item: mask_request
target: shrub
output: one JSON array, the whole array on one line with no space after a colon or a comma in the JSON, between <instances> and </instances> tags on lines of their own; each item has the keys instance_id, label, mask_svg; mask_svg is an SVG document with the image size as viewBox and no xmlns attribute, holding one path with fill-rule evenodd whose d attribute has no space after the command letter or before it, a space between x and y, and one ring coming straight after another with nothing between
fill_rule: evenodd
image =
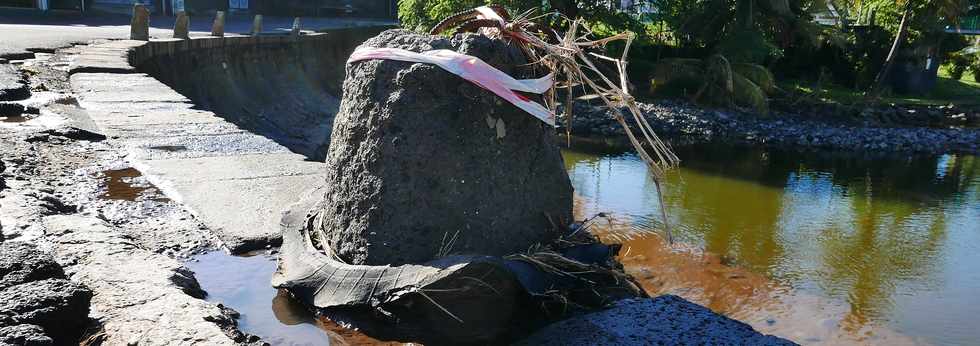
<instances>
[{"instance_id":1,"label":"shrub","mask_svg":"<svg viewBox=\"0 0 980 346\"><path fill-rule=\"evenodd\" d=\"M974 58L972 63L970 66L974 79L974 81L980 83L980 57L974 54Z\"/></svg>"},{"instance_id":2,"label":"shrub","mask_svg":"<svg viewBox=\"0 0 980 346\"><path fill-rule=\"evenodd\" d=\"M970 55L958 52L954 52L949 54L949 61L950 65L949 70L950 76L955 80L960 80L965 72L970 67L971 63Z\"/></svg>"},{"instance_id":3,"label":"shrub","mask_svg":"<svg viewBox=\"0 0 980 346\"><path fill-rule=\"evenodd\" d=\"M695 102L706 105L727 107L742 106L752 107L759 115L768 115L768 95L775 90L775 84L771 72L761 65L745 63L732 63L723 56L717 54L705 59L690 59L674 58L661 60L657 67L651 85L656 96L689 96Z\"/></svg>"}]
</instances>

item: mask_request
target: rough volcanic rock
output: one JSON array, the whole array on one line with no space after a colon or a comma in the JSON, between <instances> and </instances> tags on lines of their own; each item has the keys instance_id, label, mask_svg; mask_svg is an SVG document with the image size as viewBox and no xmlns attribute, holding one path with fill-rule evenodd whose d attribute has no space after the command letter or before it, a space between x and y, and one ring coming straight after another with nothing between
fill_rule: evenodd
<instances>
[{"instance_id":1,"label":"rough volcanic rock","mask_svg":"<svg viewBox=\"0 0 980 346\"><path fill-rule=\"evenodd\" d=\"M40 326L27 324L21 324L12 326L0 327L0 346L45 346L52 345L54 341L44 333L44 330Z\"/></svg>"},{"instance_id":2,"label":"rough volcanic rock","mask_svg":"<svg viewBox=\"0 0 980 346\"><path fill-rule=\"evenodd\" d=\"M52 256L36 249L34 245L21 242L7 242L0 245L0 290L13 286L33 281L48 279L64 279L65 275L62 269L54 260Z\"/></svg>"},{"instance_id":3,"label":"rough volcanic rock","mask_svg":"<svg viewBox=\"0 0 980 346\"><path fill-rule=\"evenodd\" d=\"M59 343L77 339L88 322L89 304L92 297L92 292L81 285L62 279L48 279L26 283L0 290L0 327L4 327L22 324L33 324L42 327L46 333Z\"/></svg>"},{"instance_id":4,"label":"rough volcanic rock","mask_svg":"<svg viewBox=\"0 0 980 346\"><path fill-rule=\"evenodd\" d=\"M706 308L672 295L666 295L651 299L635 299L619 301L607 310L578 317L552 324L515 345L778 345L796 345L791 341L759 333L746 324L715 313Z\"/></svg>"},{"instance_id":5,"label":"rough volcanic rock","mask_svg":"<svg viewBox=\"0 0 980 346\"><path fill-rule=\"evenodd\" d=\"M350 264L395 264L424 262L446 253L500 255L528 250L532 244L549 241L558 234L553 229L571 221L572 191L555 139L555 130L488 91L432 65L385 60L372 60L349 64L340 111L335 120L327 163L324 218L320 225L335 252ZM480 58L516 78L532 77L523 66L527 62L518 48L480 35L461 35L450 39L391 29L364 43L362 47L388 47L420 52L436 49L448 49Z\"/></svg>"}]
</instances>

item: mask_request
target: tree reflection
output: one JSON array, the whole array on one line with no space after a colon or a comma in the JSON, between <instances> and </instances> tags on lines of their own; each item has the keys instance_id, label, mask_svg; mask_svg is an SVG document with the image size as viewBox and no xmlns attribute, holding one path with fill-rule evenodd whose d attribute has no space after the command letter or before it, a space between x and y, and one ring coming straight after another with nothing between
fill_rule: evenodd
<instances>
[{"instance_id":1,"label":"tree reflection","mask_svg":"<svg viewBox=\"0 0 980 346\"><path fill-rule=\"evenodd\" d=\"M841 319L843 327L856 335L862 328L895 318L894 296L910 291L933 290L942 283L941 270L947 255L951 220L946 219L962 208L980 208L980 164L975 156L950 155L923 157L914 156L883 158L835 154L797 153L723 147L678 149L683 162L679 172L668 177L664 198L680 240L703 248L708 255L717 255L721 264L734 263L784 285L817 289L823 294L847 302L849 310ZM595 155L565 150L565 161L580 200L576 205L576 216L582 218L603 210L621 215L633 227L659 230L656 192L642 162L631 155ZM661 270L658 275L686 281L682 284L699 284L700 293L711 308L738 315L739 300L753 300L758 290L719 288L702 276L695 280ZM639 239L629 243L639 252L637 265L655 268L683 262L671 258L669 253L654 248L664 246L658 241ZM661 279L653 278L653 288L673 285ZM719 269L696 269L688 267L676 270L708 272ZM705 267L720 264L709 260L701 260ZM734 287L745 283L729 279ZM745 297L730 297L734 293Z\"/></svg>"}]
</instances>

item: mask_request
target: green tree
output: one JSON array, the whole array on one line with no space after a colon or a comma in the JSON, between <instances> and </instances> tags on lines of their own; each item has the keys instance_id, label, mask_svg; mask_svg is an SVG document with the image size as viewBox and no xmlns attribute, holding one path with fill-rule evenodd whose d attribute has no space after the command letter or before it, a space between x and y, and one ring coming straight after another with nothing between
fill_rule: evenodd
<instances>
[{"instance_id":1,"label":"green tree","mask_svg":"<svg viewBox=\"0 0 980 346\"><path fill-rule=\"evenodd\" d=\"M636 19L602 1L585 0L428 0L399 0L398 13L402 26L409 29L420 31L426 31L445 18L462 11L489 4L503 5L513 14L520 14L532 9L538 14L557 12L571 19L583 19L596 26L603 28L608 28L610 32L632 31L642 36L645 32L643 24ZM551 20L553 25L561 26L563 22L553 16L549 16L541 20Z\"/></svg>"},{"instance_id":2,"label":"green tree","mask_svg":"<svg viewBox=\"0 0 980 346\"><path fill-rule=\"evenodd\" d=\"M940 32L938 36L940 41L942 36L941 31L945 23L956 23L961 15L966 13L970 0L901 0L893 2L878 0L872 4L882 7L889 6L902 6L901 15L894 41L870 92L871 96L876 97L880 94L893 68L899 49L909 42L910 33L915 26L920 34ZM857 5L863 5L862 0L850 0Z\"/></svg>"}]
</instances>

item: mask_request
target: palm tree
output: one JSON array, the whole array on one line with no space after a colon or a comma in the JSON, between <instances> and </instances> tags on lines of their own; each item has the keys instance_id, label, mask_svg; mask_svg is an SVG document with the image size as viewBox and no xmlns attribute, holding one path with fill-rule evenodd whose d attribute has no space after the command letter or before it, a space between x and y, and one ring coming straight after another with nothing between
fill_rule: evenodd
<instances>
[{"instance_id":1,"label":"palm tree","mask_svg":"<svg viewBox=\"0 0 980 346\"><path fill-rule=\"evenodd\" d=\"M747 106L752 108L760 115L768 114L768 95L775 90L774 78L769 70L760 65L748 63L733 63L720 53L704 59L686 59L680 58L664 59L659 62L654 75L653 92L658 93L666 88L675 89L687 89L684 93L693 92L689 95L693 102L731 108L737 106Z\"/></svg>"}]
</instances>

